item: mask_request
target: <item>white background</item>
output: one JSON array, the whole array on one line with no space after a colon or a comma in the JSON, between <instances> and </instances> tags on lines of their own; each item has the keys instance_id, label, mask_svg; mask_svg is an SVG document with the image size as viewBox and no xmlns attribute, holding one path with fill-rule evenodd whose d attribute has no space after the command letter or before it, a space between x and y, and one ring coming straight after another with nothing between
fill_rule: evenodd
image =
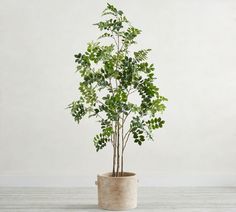
<instances>
[{"instance_id":1,"label":"white background","mask_svg":"<svg viewBox=\"0 0 236 212\"><path fill-rule=\"evenodd\" d=\"M236 186L236 1L232 0L139 0L109 1L123 10L132 24L144 31L139 39L139 48L152 48L149 61L154 63L157 69L158 83L161 93L169 99L164 117L166 121L166 126L155 134L155 142L147 142L141 147L132 143L128 143L125 166L126 170L137 172L142 186L196 186L227 185ZM112 163L112 149L110 145L97 154L92 142L93 135L98 131L98 124L92 120L84 120L79 126L74 122L69 110L65 109L70 102L78 97L78 89L79 76L75 72L74 54L85 50L87 42L96 39L99 32L92 24L100 20L100 14L106 5L106 1L82 0L20 0L0 0L0 186L14 185L25 186L93 186L97 173L110 171Z\"/></svg>"}]
</instances>

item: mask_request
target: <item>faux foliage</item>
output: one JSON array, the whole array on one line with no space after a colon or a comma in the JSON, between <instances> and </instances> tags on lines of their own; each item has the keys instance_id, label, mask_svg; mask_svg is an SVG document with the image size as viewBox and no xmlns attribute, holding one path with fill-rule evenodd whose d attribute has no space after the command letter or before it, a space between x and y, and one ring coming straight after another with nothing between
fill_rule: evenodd
<instances>
[{"instance_id":1,"label":"faux foliage","mask_svg":"<svg viewBox=\"0 0 236 212\"><path fill-rule=\"evenodd\" d=\"M102 15L105 19L95 24L101 32L101 36L96 41L88 43L86 51L75 55L75 61L77 65L77 71L81 77L81 81L79 85L80 95L78 99L72 102L69 106L72 115L77 123L80 123L81 119L86 115L97 118L101 125L101 132L95 136L93 141L97 151L103 148L110 142L113 147L113 176L123 176L124 151L128 141L132 139L136 144L141 145L147 140L152 140L152 131L162 127L165 122L159 115L166 109L163 102L168 100L159 94L159 89L156 84L154 73L155 69L153 64L148 63L148 54L152 49L143 49L133 52L130 51L130 47L136 43L136 38L142 31L132 26L122 11L117 9L112 4L108 4ZM132 101L132 95L141 100L137 102Z\"/></svg>"}]
</instances>

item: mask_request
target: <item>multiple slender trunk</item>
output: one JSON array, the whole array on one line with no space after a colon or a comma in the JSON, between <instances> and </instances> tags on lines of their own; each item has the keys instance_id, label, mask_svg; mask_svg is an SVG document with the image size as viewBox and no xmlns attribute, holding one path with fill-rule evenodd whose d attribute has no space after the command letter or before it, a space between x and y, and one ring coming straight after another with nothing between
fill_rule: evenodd
<instances>
[{"instance_id":1,"label":"multiple slender trunk","mask_svg":"<svg viewBox=\"0 0 236 212\"><path fill-rule=\"evenodd\" d=\"M122 118L122 122L121 124L119 118L115 123L114 129L114 133L112 137L113 151L113 163L112 176L115 177L123 176L124 174L124 151L125 147L124 128L124 123Z\"/></svg>"},{"instance_id":2,"label":"multiple slender trunk","mask_svg":"<svg viewBox=\"0 0 236 212\"><path fill-rule=\"evenodd\" d=\"M117 121L115 121L113 128L113 135L111 138L113 146L113 163L112 176L114 177L123 176L124 174L124 151L128 138L126 139L124 135L124 124L127 117L126 118L124 114L123 113L121 118L120 116ZM115 38L113 34L112 33L112 38L113 38L117 47L117 54L118 56L123 46L123 44L122 43L122 47L120 47L120 39L118 34L117 39L117 41ZM116 87L117 88L118 86L118 82L117 80L115 81ZM113 91L113 87L111 82L110 81L112 93ZM117 71L117 66L118 64L116 62L116 69Z\"/></svg>"}]
</instances>

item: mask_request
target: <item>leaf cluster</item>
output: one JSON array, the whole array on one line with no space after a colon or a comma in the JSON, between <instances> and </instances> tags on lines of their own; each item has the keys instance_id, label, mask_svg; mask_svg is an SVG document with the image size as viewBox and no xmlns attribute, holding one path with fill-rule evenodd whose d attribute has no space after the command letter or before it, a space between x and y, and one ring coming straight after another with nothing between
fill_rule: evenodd
<instances>
[{"instance_id":1,"label":"leaf cluster","mask_svg":"<svg viewBox=\"0 0 236 212\"><path fill-rule=\"evenodd\" d=\"M95 136L94 143L97 151L103 148L108 142L112 141L112 135L115 133L113 123L118 122L120 127L124 127L124 121L129 115L131 118L128 127L128 132L132 133L134 141L140 145L146 140L152 139L151 131L163 127L164 121L159 116L165 109L164 102L168 100L159 94L159 89L156 84L154 71L155 69L153 64L148 63L148 53L152 50L148 49L142 49L134 52L130 52L131 45L135 44L137 37L142 31L133 27L124 15L123 11L116 9L112 4L108 4L102 14L106 19L95 24L102 33L97 42L91 42L87 44L86 52L75 54L75 61L77 65L77 70L81 77L81 81L79 85L80 96L79 100L72 102L69 106L72 115L77 123L81 122L82 117L86 115L97 118L101 123L101 133ZM140 103L132 102L130 96L136 94L142 99ZM108 44L103 44L103 39L108 39Z\"/></svg>"}]
</instances>

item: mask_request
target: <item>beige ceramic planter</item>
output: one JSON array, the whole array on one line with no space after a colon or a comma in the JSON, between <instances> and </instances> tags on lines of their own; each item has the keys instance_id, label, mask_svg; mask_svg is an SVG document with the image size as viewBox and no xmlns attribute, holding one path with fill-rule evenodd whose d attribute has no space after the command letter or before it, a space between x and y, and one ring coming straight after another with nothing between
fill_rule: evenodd
<instances>
[{"instance_id":1,"label":"beige ceramic planter","mask_svg":"<svg viewBox=\"0 0 236 212\"><path fill-rule=\"evenodd\" d=\"M125 210L132 209L137 207L137 178L135 173L125 172L123 177L113 177L112 178L111 173L107 173L103 174L97 176L97 180L96 183L98 187L98 206L103 209L110 210Z\"/></svg>"}]
</instances>

